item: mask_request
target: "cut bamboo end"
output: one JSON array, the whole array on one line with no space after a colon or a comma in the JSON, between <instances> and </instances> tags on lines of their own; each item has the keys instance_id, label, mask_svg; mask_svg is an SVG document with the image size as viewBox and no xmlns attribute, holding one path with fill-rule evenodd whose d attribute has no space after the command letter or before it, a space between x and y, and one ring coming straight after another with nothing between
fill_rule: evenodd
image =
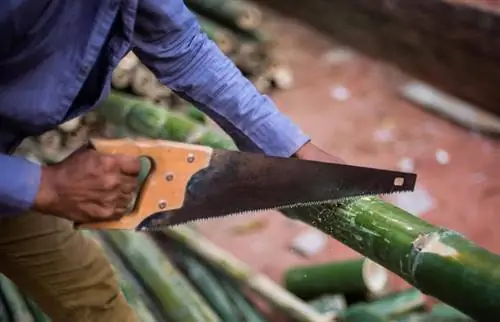
<instances>
[{"instance_id":1,"label":"cut bamboo end","mask_svg":"<svg viewBox=\"0 0 500 322\"><path fill-rule=\"evenodd\" d=\"M90 127L95 125L99 123L99 117L98 113L94 110L89 112L83 116L83 121L82 119L83 124Z\"/></svg>"},{"instance_id":2,"label":"cut bamboo end","mask_svg":"<svg viewBox=\"0 0 500 322\"><path fill-rule=\"evenodd\" d=\"M132 72L127 70L116 68L112 73L112 77L111 82L113 87L117 89L123 89L127 88L130 84L132 80Z\"/></svg>"},{"instance_id":3,"label":"cut bamboo end","mask_svg":"<svg viewBox=\"0 0 500 322\"><path fill-rule=\"evenodd\" d=\"M363 279L367 289L369 293L373 296L378 297L384 295L388 293L389 279L389 271L380 265L366 258L363 263L362 270Z\"/></svg>"},{"instance_id":4,"label":"cut bamboo end","mask_svg":"<svg viewBox=\"0 0 500 322\"><path fill-rule=\"evenodd\" d=\"M58 130L59 129L63 132L70 133L76 131L80 127L82 122L81 117L76 117L63 123L58 126Z\"/></svg>"},{"instance_id":5,"label":"cut bamboo end","mask_svg":"<svg viewBox=\"0 0 500 322\"><path fill-rule=\"evenodd\" d=\"M229 54L235 51L236 47L236 41L234 38L227 34L222 32L218 32L213 35L214 39L213 38L214 41L222 52L226 54Z\"/></svg>"},{"instance_id":6,"label":"cut bamboo end","mask_svg":"<svg viewBox=\"0 0 500 322\"><path fill-rule=\"evenodd\" d=\"M291 70L287 67L278 65L271 68L269 72L269 76L271 85L276 88L283 90L287 90L292 88L294 84L294 78Z\"/></svg>"},{"instance_id":7,"label":"cut bamboo end","mask_svg":"<svg viewBox=\"0 0 500 322\"><path fill-rule=\"evenodd\" d=\"M88 127L81 126L77 131L68 134L63 142L63 146L68 149L73 150L83 145L89 138L90 131Z\"/></svg>"},{"instance_id":8,"label":"cut bamboo end","mask_svg":"<svg viewBox=\"0 0 500 322\"><path fill-rule=\"evenodd\" d=\"M258 8L250 6L247 6L238 17L236 21L237 25L241 28L245 30L251 30L255 29L261 25L263 19L262 14L262 13Z\"/></svg>"},{"instance_id":9,"label":"cut bamboo end","mask_svg":"<svg viewBox=\"0 0 500 322\"><path fill-rule=\"evenodd\" d=\"M134 76L133 76L131 84L132 90L135 94L142 96L150 97L154 97L157 89L157 80L154 74L148 69L145 66L139 65L135 72Z\"/></svg>"},{"instance_id":10,"label":"cut bamboo end","mask_svg":"<svg viewBox=\"0 0 500 322\"><path fill-rule=\"evenodd\" d=\"M130 71L136 68L140 63L140 62L137 56L131 51L121 59L117 67L122 70L129 71Z\"/></svg>"},{"instance_id":11,"label":"cut bamboo end","mask_svg":"<svg viewBox=\"0 0 500 322\"><path fill-rule=\"evenodd\" d=\"M304 299L311 299L326 294L355 294L364 297L369 297L376 298L386 294L388 290L389 280L389 272L384 268L374 262L365 258L360 258L342 261L335 261L321 264L300 266L291 268L286 271L284 275L283 283L290 292Z\"/></svg>"},{"instance_id":12,"label":"cut bamboo end","mask_svg":"<svg viewBox=\"0 0 500 322\"><path fill-rule=\"evenodd\" d=\"M58 131L54 130L52 130L44 133L38 137L38 140L40 144L40 149L44 152L50 154L52 154L56 152L61 149L62 145L62 136Z\"/></svg>"},{"instance_id":13,"label":"cut bamboo end","mask_svg":"<svg viewBox=\"0 0 500 322\"><path fill-rule=\"evenodd\" d=\"M254 86L260 93L265 94L269 93L272 86L272 84L271 80L267 77L269 75L264 74L263 75L253 76L255 77L250 77L250 80Z\"/></svg>"},{"instance_id":14,"label":"cut bamboo end","mask_svg":"<svg viewBox=\"0 0 500 322\"><path fill-rule=\"evenodd\" d=\"M163 107L171 107L173 100L174 93L167 87L158 82L157 82L155 87L151 89L149 93L145 98L148 101L156 105Z\"/></svg>"}]
</instances>

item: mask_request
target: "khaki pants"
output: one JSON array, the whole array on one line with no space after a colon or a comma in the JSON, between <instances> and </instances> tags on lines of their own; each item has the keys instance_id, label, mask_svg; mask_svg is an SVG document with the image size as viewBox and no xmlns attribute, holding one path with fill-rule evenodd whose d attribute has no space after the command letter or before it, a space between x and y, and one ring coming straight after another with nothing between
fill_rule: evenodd
<instances>
[{"instance_id":1,"label":"khaki pants","mask_svg":"<svg viewBox=\"0 0 500 322\"><path fill-rule=\"evenodd\" d=\"M80 233L74 230L70 222L60 218L33 213L0 219L0 271L14 282L23 293L31 297L48 316L55 322L112 322L117 321L121 322L138 321L134 313L127 303L119 288L118 283L106 258L97 244Z\"/></svg>"}]
</instances>

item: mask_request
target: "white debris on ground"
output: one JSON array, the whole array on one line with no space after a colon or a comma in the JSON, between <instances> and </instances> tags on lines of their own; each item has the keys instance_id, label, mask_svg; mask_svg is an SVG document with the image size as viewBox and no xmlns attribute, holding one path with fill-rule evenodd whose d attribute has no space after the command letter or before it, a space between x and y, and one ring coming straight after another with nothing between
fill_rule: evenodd
<instances>
[{"instance_id":1,"label":"white debris on ground","mask_svg":"<svg viewBox=\"0 0 500 322\"><path fill-rule=\"evenodd\" d=\"M393 128L381 128L379 129L377 129L374 133L374 140L378 142L390 142L394 140Z\"/></svg>"},{"instance_id":2,"label":"white debris on ground","mask_svg":"<svg viewBox=\"0 0 500 322\"><path fill-rule=\"evenodd\" d=\"M347 48L341 47L342 48L337 48L330 50L323 55L322 60L326 62L328 65L333 66L340 65L344 63L346 63L352 60L356 56L355 52Z\"/></svg>"},{"instance_id":3,"label":"white debris on ground","mask_svg":"<svg viewBox=\"0 0 500 322\"><path fill-rule=\"evenodd\" d=\"M409 193L404 193L394 194L386 197L390 202L402 209L418 217L426 213L434 208L435 204L433 199L426 189L421 186L416 185L414 191Z\"/></svg>"},{"instance_id":4,"label":"white debris on ground","mask_svg":"<svg viewBox=\"0 0 500 322\"><path fill-rule=\"evenodd\" d=\"M439 164L444 165L448 164L450 161L449 153L446 151L442 149L438 149L436 152L436 159Z\"/></svg>"},{"instance_id":5,"label":"white debris on ground","mask_svg":"<svg viewBox=\"0 0 500 322\"><path fill-rule=\"evenodd\" d=\"M293 239L291 246L292 250L306 257L312 256L322 251L326 246L328 238L326 234L317 229L310 228L306 231L301 233Z\"/></svg>"},{"instance_id":6,"label":"white debris on ground","mask_svg":"<svg viewBox=\"0 0 500 322\"><path fill-rule=\"evenodd\" d=\"M350 98L352 96L351 95L350 91L346 88L342 86L337 86L332 89L330 94L333 99L340 101L344 101Z\"/></svg>"}]
</instances>

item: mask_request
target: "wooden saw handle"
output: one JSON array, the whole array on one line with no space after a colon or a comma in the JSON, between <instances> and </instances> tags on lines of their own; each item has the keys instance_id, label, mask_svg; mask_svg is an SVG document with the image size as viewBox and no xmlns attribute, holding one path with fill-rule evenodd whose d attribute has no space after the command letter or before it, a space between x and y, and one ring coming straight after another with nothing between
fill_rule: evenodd
<instances>
[{"instance_id":1,"label":"wooden saw handle","mask_svg":"<svg viewBox=\"0 0 500 322\"><path fill-rule=\"evenodd\" d=\"M88 229L135 229L143 220L157 212L181 208L183 204L188 182L193 175L200 170L206 168L209 164L213 150L209 147L161 140L139 139L91 139L90 143L99 152L110 154L119 154L140 157L147 157L151 162L151 169L141 188L133 209L130 213L119 220L80 224L77 228Z\"/></svg>"}]
</instances>

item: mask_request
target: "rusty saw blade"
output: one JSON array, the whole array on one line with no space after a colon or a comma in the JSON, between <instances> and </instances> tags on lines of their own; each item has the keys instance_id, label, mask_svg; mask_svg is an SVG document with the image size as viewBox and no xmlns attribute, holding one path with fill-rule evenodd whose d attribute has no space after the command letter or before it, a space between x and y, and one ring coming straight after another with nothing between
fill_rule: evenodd
<instances>
[{"instance_id":1,"label":"rusty saw blade","mask_svg":"<svg viewBox=\"0 0 500 322\"><path fill-rule=\"evenodd\" d=\"M239 214L271 209L279 209L316 204L335 202L349 198L398 192L413 191L417 174L332 163L327 163L290 158L274 157L253 153L214 149L204 146L158 140L100 139L91 142L98 151L148 157L152 163L152 169L143 183L134 208L131 213L116 221L107 221L81 225L80 227L107 229L157 230L171 225L182 224L201 219L209 219L234 214Z\"/></svg>"}]
</instances>

